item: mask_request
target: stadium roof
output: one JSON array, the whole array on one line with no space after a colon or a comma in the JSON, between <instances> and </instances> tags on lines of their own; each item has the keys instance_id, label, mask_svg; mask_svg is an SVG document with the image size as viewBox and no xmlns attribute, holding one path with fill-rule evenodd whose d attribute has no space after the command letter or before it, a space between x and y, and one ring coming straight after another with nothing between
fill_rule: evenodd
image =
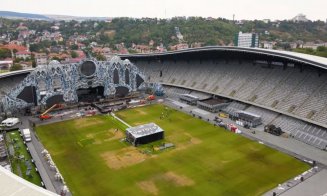
<instances>
[{"instance_id":1,"label":"stadium roof","mask_svg":"<svg viewBox=\"0 0 327 196\"><path fill-rule=\"evenodd\" d=\"M250 112L245 111L241 110L243 111L239 111L236 113L243 114L244 114L252 116L257 118L261 118L261 116Z\"/></svg>"},{"instance_id":2,"label":"stadium roof","mask_svg":"<svg viewBox=\"0 0 327 196\"><path fill-rule=\"evenodd\" d=\"M308 64L325 69L327 69L327 58L310 55L306 54L287 51L274 50L258 48L247 48L239 47L217 46L207 46L209 47L193 48L185 49L181 50L164 52L163 53L131 54L127 54L119 55L120 57L125 58L141 58L148 57L165 56L177 54L190 53L209 51L215 51L236 52L263 55L274 57L278 57L299 62Z\"/></svg>"},{"instance_id":3,"label":"stadium roof","mask_svg":"<svg viewBox=\"0 0 327 196\"><path fill-rule=\"evenodd\" d=\"M189 97L190 98L195 99L199 99L199 97L189 94L182 94L181 96Z\"/></svg>"},{"instance_id":4,"label":"stadium roof","mask_svg":"<svg viewBox=\"0 0 327 196\"><path fill-rule=\"evenodd\" d=\"M125 129L135 138L138 138L154 134L155 133L163 132L163 129L162 129L157 125L154 123L151 123L147 124L141 125L134 127L129 128Z\"/></svg>"},{"instance_id":5,"label":"stadium roof","mask_svg":"<svg viewBox=\"0 0 327 196\"><path fill-rule=\"evenodd\" d=\"M0 74L0 78L4 78L17 75L23 74L27 74L33 71L35 69L28 69L24 70L21 70L9 72L2 73Z\"/></svg>"},{"instance_id":6,"label":"stadium roof","mask_svg":"<svg viewBox=\"0 0 327 196\"><path fill-rule=\"evenodd\" d=\"M161 53L148 53L126 54L120 54L119 56L124 59L133 58L142 58L153 57L168 56L178 54L195 53L200 52L211 51L215 51L236 52L254 54L263 55L282 58L298 62L309 64L323 69L327 69L327 58L310 55L306 54L287 51L275 50L266 49L258 48L247 48L239 47L217 46L207 46L209 47L192 48L174 51L170 51ZM0 74L0 79L16 75L23 74L27 74L33 71L34 68L31 69L23 70L4 73Z\"/></svg>"},{"instance_id":7,"label":"stadium roof","mask_svg":"<svg viewBox=\"0 0 327 196\"><path fill-rule=\"evenodd\" d=\"M0 183L1 187L0 191L0 195L21 196L21 195L28 196L53 196L58 195L45 189L41 187L35 185L19 177L7 170L0 166Z\"/></svg>"}]
</instances>

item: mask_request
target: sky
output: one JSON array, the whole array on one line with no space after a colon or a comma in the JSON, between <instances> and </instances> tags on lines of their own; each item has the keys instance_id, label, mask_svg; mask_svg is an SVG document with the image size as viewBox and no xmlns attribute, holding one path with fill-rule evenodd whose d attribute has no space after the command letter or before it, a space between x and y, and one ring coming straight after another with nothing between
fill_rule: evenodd
<instances>
[{"instance_id":1,"label":"sky","mask_svg":"<svg viewBox=\"0 0 327 196\"><path fill-rule=\"evenodd\" d=\"M25 0L0 0L0 10L5 11L13 11L29 13L44 14L67 15L73 16L116 17L138 17L136 18L146 17L169 18L177 16L186 16L219 17L232 19L234 13L237 20L246 19L252 20L255 19L266 19L277 20L290 19L300 13L305 14L309 20L321 20L326 21L327 17L327 0L113 0Z\"/></svg>"}]
</instances>

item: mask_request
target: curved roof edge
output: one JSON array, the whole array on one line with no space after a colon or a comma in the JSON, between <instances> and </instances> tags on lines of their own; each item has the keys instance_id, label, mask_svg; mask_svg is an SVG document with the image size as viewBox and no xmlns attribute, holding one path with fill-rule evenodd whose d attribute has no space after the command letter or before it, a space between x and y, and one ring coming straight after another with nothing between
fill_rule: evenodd
<instances>
[{"instance_id":1,"label":"curved roof edge","mask_svg":"<svg viewBox=\"0 0 327 196\"><path fill-rule=\"evenodd\" d=\"M274 50L259 48L247 48L241 47L219 46L208 46L206 47L192 48L180 50L164 52L162 53L147 53L125 54L120 54L117 56L124 58L139 58L167 56L170 55L188 53L196 52L213 51L231 51L247 53L261 54L262 55L273 56L304 63L317 67L324 69L327 69L327 58L316 56L300 53L292 52L288 51ZM0 74L0 79L16 75L29 73L35 69L34 68L30 69L22 70L10 72Z\"/></svg>"},{"instance_id":2,"label":"curved roof edge","mask_svg":"<svg viewBox=\"0 0 327 196\"><path fill-rule=\"evenodd\" d=\"M44 196L54 196L59 194L54 193L43 188L33 184L17 176L1 166L0 167L0 185L1 183L0 195L6 195L19 196L23 195Z\"/></svg>"},{"instance_id":3,"label":"curved roof edge","mask_svg":"<svg viewBox=\"0 0 327 196\"><path fill-rule=\"evenodd\" d=\"M120 57L127 58L132 57L136 58L162 56L172 55L177 54L197 52L208 51L231 51L247 53L253 53L258 54L278 57L287 59L304 63L308 64L325 69L327 69L327 58L316 56L301 53L293 52L288 51L274 50L259 48L248 48L240 47L220 46L206 46L208 47L192 48L174 51L170 51L161 53L147 53L127 54L119 55Z\"/></svg>"},{"instance_id":4,"label":"curved roof edge","mask_svg":"<svg viewBox=\"0 0 327 196\"><path fill-rule=\"evenodd\" d=\"M2 73L0 75L0 79L3 78L4 78L17 75L23 74L27 74L33 71L35 69L33 68L31 69L21 70L8 72Z\"/></svg>"}]
</instances>

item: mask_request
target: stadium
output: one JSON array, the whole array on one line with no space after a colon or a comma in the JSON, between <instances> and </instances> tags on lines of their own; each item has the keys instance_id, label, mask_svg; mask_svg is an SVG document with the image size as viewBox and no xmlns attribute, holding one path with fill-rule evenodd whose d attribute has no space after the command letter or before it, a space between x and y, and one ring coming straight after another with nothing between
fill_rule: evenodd
<instances>
[{"instance_id":1,"label":"stadium","mask_svg":"<svg viewBox=\"0 0 327 196\"><path fill-rule=\"evenodd\" d=\"M1 167L1 181L8 186L7 193L17 191L15 195L52 195L56 194L79 195L124 195L128 194L143 195L152 195L185 194L202 195L206 193L216 195L323 195L327 193L324 183L327 177L327 117L327 59L319 57L291 52L252 48L228 47L202 47L163 53L119 55L107 61L99 61L89 59L79 63L62 65L55 61L34 69L0 74L0 107L1 121L8 117L19 117L23 122L12 129L16 129L28 126L32 131L32 141L27 144L41 179L44 190L8 172ZM138 129L134 132L129 133L128 140L125 136L125 131L133 128ZM135 134L139 138L147 136L138 147ZM161 133L151 137L150 132ZM146 135L138 135L144 131Z\"/></svg>"}]
</instances>

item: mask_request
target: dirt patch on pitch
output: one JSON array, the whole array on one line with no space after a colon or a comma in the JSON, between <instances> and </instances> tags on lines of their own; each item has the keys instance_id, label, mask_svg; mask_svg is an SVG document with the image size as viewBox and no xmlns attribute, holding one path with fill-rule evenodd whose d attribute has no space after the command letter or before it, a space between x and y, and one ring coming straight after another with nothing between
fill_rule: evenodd
<instances>
[{"instance_id":1,"label":"dirt patch on pitch","mask_svg":"<svg viewBox=\"0 0 327 196\"><path fill-rule=\"evenodd\" d=\"M158 189L155 184L152 180L148 180L146 181L142 181L137 183L138 186L144 191L152 195L158 195L159 190Z\"/></svg>"},{"instance_id":2,"label":"dirt patch on pitch","mask_svg":"<svg viewBox=\"0 0 327 196\"><path fill-rule=\"evenodd\" d=\"M109 130L101 132L93 133L88 133L86 136L86 138L90 139L94 139L94 144L102 144L102 142L106 142L110 141L124 138L124 133L121 131L117 129L109 129Z\"/></svg>"},{"instance_id":3,"label":"dirt patch on pitch","mask_svg":"<svg viewBox=\"0 0 327 196\"><path fill-rule=\"evenodd\" d=\"M119 169L125 167L126 167L140 163L147 159L149 156L138 151L136 148L132 147L128 147L114 152L111 151L103 153L100 156L105 160L108 167L112 169Z\"/></svg>"},{"instance_id":4,"label":"dirt patch on pitch","mask_svg":"<svg viewBox=\"0 0 327 196\"><path fill-rule=\"evenodd\" d=\"M98 119L92 118L82 118L75 120L75 125L73 125L77 128L82 128L92 126L94 126L98 124L102 124L103 122L103 121Z\"/></svg>"},{"instance_id":5,"label":"dirt patch on pitch","mask_svg":"<svg viewBox=\"0 0 327 196\"><path fill-rule=\"evenodd\" d=\"M64 150L51 151L51 153L50 151L51 156L56 156L62 154L66 152L65 148Z\"/></svg>"},{"instance_id":6,"label":"dirt patch on pitch","mask_svg":"<svg viewBox=\"0 0 327 196\"><path fill-rule=\"evenodd\" d=\"M175 150L181 150L186 149L194 145L196 145L202 143L202 140L193 136L192 135L188 133L184 133L188 138L188 139L181 142L173 142L175 145ZM166 138L169 140L169 137Z\"/></svg>"},{"instance_id":7,"label":"dirt patch on pitch","mask_svg":"<svg viewBox=\"0 0 327 196\"><path fill-rule=\"evenodd\" d=\"M190 137L189 143L194 144L198 144L202 143L202 140L198 139L199 138L194 137L188 133L184 133L186 136Z\"/></svg>"},{"instance_id":8,"label":"dirt patch on pitch","mask_svg":"<svg viewBox=\"0 0 327 196\"><path fill-rule=\"evenodd\" d=\"M132 124L134 125L132 126L136 126L143 125L146 123L142 122L136 122Z\"/></svg>"},{"instance_id":9,"label":"dirt patch on pitch","mask_svg":"<svg viewBox=\"0 0 327 196\"><path fill-rule=\"evenodd\" d=\"M173 185L179 187L192 186L196 183L193 180L186 176L182 175L180 175L172 171L171 171L158 175L154 176L146 180L142 181L136 183L138 187L144 191L145 192L151 195L158 195L159 191L158 187L156 186L155 182L160 183L161 183L164 181L168 183L172 183Z\"/></svg>"},{"instance_id":10,"label":"dirt patch on pitch","mask_svg":"<svg viewBox=\"0 0 327 196\"><path fill-rule=\"evenodd\" d=\"M146 112L141 109L135 109L138 113L142 115L146 115L148 113Z\"/></svg>"},{"instance_id":11,"label":"dirt patch on pitch","mask_svg":"<svg viewBox=\"0 0 327 196\"><path fill-rule=\"evenodd\" d=\"M109 129L108 138L103 141L110 141L124 138L125 136L123 132L119 130L115 129Z\"/></svg>"},{"instance_id":12,"label":"dirt patch on pitch","mask_svg":"<svg viewBox=\"0 0 327 196\"><path fill-rule=\"evenodd\" d=\"M169 182L171 182L177 186L191 186L195 184L195 182L191 179L186 176L182 175L179 175L171 171L170 172L166 172L163 176L163 178Z\"/></svg>"}]
</instances>

